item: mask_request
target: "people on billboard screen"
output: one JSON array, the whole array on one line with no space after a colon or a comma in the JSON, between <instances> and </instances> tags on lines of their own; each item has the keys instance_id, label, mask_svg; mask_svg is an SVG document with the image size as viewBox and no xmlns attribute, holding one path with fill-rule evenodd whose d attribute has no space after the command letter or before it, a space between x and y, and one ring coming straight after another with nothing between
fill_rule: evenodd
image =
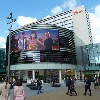
<instances>
[{"instance_id":1,"label":"people on billboard screen","mask_svg":"<svg viewBox=\"0 0 100 100\"><path fill-rule=\"evenodd\" d=\"M18 49L19 51L23 51L27 49L27 37L25 36L25 32L23 32L21 36L18 37Z\"/></svg>"},{"instance_id":2,"label":"people on billboard screen","mask_svg":"<svg viewBox=\"0 0 100 100\"><path fill-rule=\"evenodd\" d=\"M44 49L44 44L40 41L39 40L38 38L37 40L37 35L35 31L32 31L30 35L30 37L28 41L28 50L39 50L39 47L41 47L41 49Z\"/></svg>"},{"instance_id":3,"label":"people on billboard screen","mask_svg":"<svg viewBox=\"0 0 100 100\"><path fill-rule=\"evenodd\" d=\"M45 36L44 42L45 50L52 50L53 42L52 37L51 39L50 34L51 33L47 32L46 31Z\"/></svg>"},{"instance_id":4,"label":"people on billboard screen","mask_svg":"<svg viewBox=\"0 0 100 100\"><path fill-rule=\"evenodd\" d=\"M12 38L12 44L11 42L12 47L12 51L15 52L21 51L36 50L59 50L59 45L58 34L58 30L54 30L44 29L44 30L42 29L40 30L32 30L21 32L18 33L13 35L14 38ZM16 43L15 41L16 39Z\"/></svg>"}]
</instances>

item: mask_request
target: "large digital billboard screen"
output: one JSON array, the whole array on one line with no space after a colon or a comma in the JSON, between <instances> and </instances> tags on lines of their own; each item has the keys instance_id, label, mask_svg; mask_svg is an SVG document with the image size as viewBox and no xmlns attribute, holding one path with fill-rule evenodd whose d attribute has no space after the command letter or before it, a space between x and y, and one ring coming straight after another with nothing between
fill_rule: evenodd
<instances>
[{"instance_id":1,"label":"large digital billboard screen","mask_svg":"<svg viewBox=\"0 0 100 100\"><path fill-rule=\"evenodd\" d=\"M44 29L40 29L36 30L31 30L20 32L17 33L12 35L11 42L12 40L11 45L11 50L14 52L24 51L33 50L59 50L59 32L58 30Z\"/></svg>"}]
</instances>

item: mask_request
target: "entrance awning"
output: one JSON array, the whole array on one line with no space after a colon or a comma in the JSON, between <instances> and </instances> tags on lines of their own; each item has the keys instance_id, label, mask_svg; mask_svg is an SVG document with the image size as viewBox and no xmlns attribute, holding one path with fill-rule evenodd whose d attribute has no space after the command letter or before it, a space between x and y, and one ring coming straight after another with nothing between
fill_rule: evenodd
<instances>
[{"instance_id":1,"label":"entrance awning","mask_svg":"<svg viewBox=\"0 0 100 100\"><path fill-rule=\"evenodd\" d=\"M85 66L85 71L100 71L100 66Z\"/></svg>"}]
</instances>

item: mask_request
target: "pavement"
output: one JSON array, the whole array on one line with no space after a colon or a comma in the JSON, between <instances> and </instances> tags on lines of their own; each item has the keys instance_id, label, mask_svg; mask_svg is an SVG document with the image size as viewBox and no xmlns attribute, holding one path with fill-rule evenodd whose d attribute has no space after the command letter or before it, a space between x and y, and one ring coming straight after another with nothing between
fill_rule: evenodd
<instances>
[{"instance_id":1,"label":"pavement","mask_svg":"<svg viewBox=\"0 0 100 100\"><path fill-rule=\"evenodd\" d=\"M37 90L30 90L27 86L26 88L26 84L23 84L23 85L25 89L26 96L26 100L67 100L65 99L70 100L98 100L100 97L100 86L99 86L94 89L94 85L92 84L91 88L92 92L92 97L91 95L90 97L88 92L86 96L83 95L84 91L84 82L76 82L75 84L75 88L77 92L78 95L76 96L73 95L73 96L66 95L67 88L64 83L60 85L62 86L60 87L51 87L51 85L46 83L43 84L42 93L38 94L37 95ZM14 100L12 99L13 97L13 89L10 90L11 94L10 97L11 95L11 100Z\"/></svg>"}]
</instances>

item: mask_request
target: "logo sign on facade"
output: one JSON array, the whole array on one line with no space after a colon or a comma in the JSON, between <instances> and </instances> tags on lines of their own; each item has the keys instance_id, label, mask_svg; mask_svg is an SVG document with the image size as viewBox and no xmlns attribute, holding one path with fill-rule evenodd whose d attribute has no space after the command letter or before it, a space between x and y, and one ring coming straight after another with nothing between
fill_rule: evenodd
<instances>
[{"instance_id":1,"label":"logo sign on facade","mask_svg":"<svg viewBox=\"0 0 100 100\"><path fill-rule=\"evenodd\" d=\"M83 10L78 10L80 11L74 11L73 14L76 15L83 12Z\"/></svg>"}]
</instances>

